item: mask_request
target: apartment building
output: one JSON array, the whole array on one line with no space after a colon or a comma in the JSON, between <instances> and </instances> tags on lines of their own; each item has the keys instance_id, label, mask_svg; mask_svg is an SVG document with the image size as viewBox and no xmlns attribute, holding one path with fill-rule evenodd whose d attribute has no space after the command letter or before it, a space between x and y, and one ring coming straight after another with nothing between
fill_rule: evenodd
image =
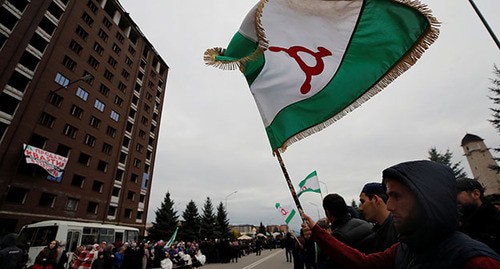
<instances>
[{"instance_id":1,"label":"apartment building","mask_svg":"<svg viewBox=\"0 0 500 269\"><path fill-rule=\"evenodd\" d=\"M0 224L0 234L19 230L23 225L43 220L56 219L119 224L145 229L148 204L158 140L160 121L169 67L146 38L117 0L0 0L0 96ZM67 158L67 163L61 177L50 176L41 166L26 162L25 150L28 145Z\"/></svg>"}]
</instances>

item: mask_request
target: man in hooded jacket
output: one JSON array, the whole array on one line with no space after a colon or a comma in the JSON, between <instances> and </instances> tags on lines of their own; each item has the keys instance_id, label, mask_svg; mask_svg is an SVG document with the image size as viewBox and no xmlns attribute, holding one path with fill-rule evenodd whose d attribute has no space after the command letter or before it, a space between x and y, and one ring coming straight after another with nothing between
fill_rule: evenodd
<instances>
[{"instance_id":1,"label":"man in hooded jacket","mask_svg":"<svg viewBox=\"0 0 500 269\"><path fill-rule=\"evenodd\" d=\"M22 269L27 259L24 251L16 246L17 235L14 232L5 236L2 241L0 253L0 269Z\"/></svg>"},{"instance_id":2,"label":"man in hooded jacket","mask_svg":"<svg viewBox=\"0 0 500 269\"><path fill-rule=\"evenodd\" d=\"M462 233L457 231L458 219L456 207L456 181L452 170L446 166L432 161L413 161L399 164L383 170L383 183L389 198L387 205L388 210L393 214L394 224L400 236L400 240L385 251L366 255L338 241L313 221L309 216L305 216L308 221L302 224L306 236L311 236L325 252L340 264L348 268L433 268L448 269L462 268L467 269L500 268L500 256L490 248L481 242L474 240Z\"/></svg>"}]
</instances>

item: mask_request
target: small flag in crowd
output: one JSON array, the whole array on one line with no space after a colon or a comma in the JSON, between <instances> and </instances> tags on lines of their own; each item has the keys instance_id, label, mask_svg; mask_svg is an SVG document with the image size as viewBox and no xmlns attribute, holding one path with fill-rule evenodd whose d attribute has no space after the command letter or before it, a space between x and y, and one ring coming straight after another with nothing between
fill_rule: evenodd
<instances>
[{"instance_id":1,"label":"small flag in crowd","mask_svg":"<svg viewBox=\"0 0 500 269\"><path fill-rule=\"evenodd\" d=\"M179 227L176 227L176 229L173 234L169 241L166 243L166 247L170 247L175 241L175 240L178 230Z\"/></svg>"},{"instance_id":2,"label":"small flag in crowd","mask_svg":"<svg viewBox=\"0 0 500 269\"><path fill-rule=\"evenodd\" d=\"M284 219L286 224L290 224L289 223L295 215L296 211L292 208L288 206L284 206L279 203L276 203L275 206L278 210Z\"/></svg>"},{"instance_id":3,"label":"small flag in crowd","mask_svg":"<svg viewBox=\"0 0 500 269\"><path fill-rule=\"evenodd\" d=\"M299 191L297 194L298 198L302 194L306 192L311 192L320 193L321 195L321 190L319 184L319 180L316 171L311 172L306 178L299 183Z\"/></svg>"},{"instance_id":4,"label":"small flag in crowd","mask_svg":"<svg viewBox=\"0 0 500 269\"><path fill-rule=\"evenodd\" d=\"M286 0L260 0L258 4L249 12L226 49L218 48L208 49L204 54L205 63L224 69L239 69L245 76L262 118L273 151L283 152L288 145L323 129L360 105L379 92L416 62L427 48L437 39L439 32L437 27L439 23L431 14L430 10L416 0L360 0L338 1Z\"/></svg>"}]
</instances>

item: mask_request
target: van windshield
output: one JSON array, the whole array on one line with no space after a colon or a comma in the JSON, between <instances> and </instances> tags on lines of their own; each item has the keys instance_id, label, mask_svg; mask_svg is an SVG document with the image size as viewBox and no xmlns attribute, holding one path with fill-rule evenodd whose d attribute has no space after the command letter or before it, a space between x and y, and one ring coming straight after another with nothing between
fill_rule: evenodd
<instances>
[{"instance_id":1,"label":"van windshield","mask_svg":"<svg viewBox=\"0 0 500 269\"><path fill-rule=\"evenodd\" d=\"M58 228L57 226L49 226L45 227L41 227L23 228L20 233L18 237L18 241L21 245L31 247L44 246L48 246L51 241L55 240Z\"/></svg>"}]
</instances>

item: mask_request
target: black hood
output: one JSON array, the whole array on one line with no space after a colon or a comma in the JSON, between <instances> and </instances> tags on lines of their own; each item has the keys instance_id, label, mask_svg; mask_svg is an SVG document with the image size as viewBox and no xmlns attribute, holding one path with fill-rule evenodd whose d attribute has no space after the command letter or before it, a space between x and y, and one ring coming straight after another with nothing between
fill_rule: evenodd
<instances>
[{"instance_id":1,"label":"black hood","mask_svg":"<svg viewBox=\"0 0 500 269\"><path fill-rule=\"evenodd\" d=\"M12 233L5 235L3 239L2 240L1 247L3 248L7 247L16 246L17 234L13 233Z\"/></svg>"},{"instance_id":2,"label":"black hood","mask_svg":"<svg viewBox=\"0 0 500 269\"><path fill-rule=\"evenodd\" d=\"M456 181L453 171L448 166L435 162L423 160L421 161L414 161L397 164L383 171L383 182L385 188L385 180L389 178L400 181L411 189L416 196L417 201L426 215L424 222L413 234L401 238L402 242L414 247L426 246L434 240L439 240L453 232L457 229L458 222L458 218L456 202L457 193L456 188Z\"/></svg>"}]
</instances>

